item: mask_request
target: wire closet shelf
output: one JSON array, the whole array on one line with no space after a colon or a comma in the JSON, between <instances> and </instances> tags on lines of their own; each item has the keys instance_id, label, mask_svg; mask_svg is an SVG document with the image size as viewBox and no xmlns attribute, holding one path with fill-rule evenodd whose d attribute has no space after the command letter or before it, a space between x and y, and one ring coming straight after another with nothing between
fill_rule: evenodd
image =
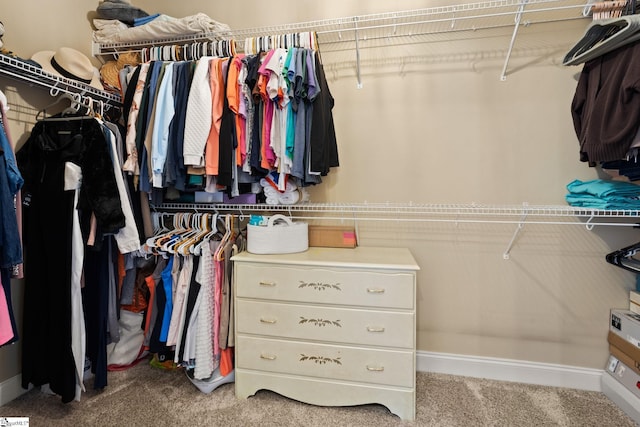
<instances>
[{"instance_id":1,"label":"wire closet shelf","mask_svg":"<svg viewBox=\"0 0 640 427\"><path fill-rule=\"evenodd\" d=\"M98 102L102 101L107 106L121 106L121 99L119 95L100 90L89 85L75 80L51 74L44 71L40 68L24 61L4 54L0 54L0 74L3 74L15 80L26 82L32 85L48 88L52 96L56 96L61 92L72 94L79 94Z\"/></svg>"},{"instance_id":2,"label":"wire closet shelf","mask_svg":"<svg viewBox=\"0 0 640 427\"><path fill-rule=\"evenodd\" d=\"M361 15L235 30L184 35L154 40L114 43L105 43L93 42L93 55L111 54L153 45L179 44L200 41L212 41L233 38L241 49L245 38L309 31L316 31L323 52L344 49L343 44L366 40L370 41L378 39L388 42L398 38L400 43L407 37L417 37L431 34L473 31L485 29L517 26L520 23L528 25L541 23L580 19L584 18L589 4L584 0L497 0L481 2L372 14ZM522 22L519 17L525 18Z\"/></svg>"},{"instance_id":3,"label":"wire closet shelf","mask_svg":"<svg viewBox=\"0 0 640 427\"><path fill-rule=\"evenodd\" d=\"M284 213L299 219L324 220L386 221L411 222L435 222L525 224L583 225L590 229L594 226L639 226L636 222L640 217L640 210L604 209L583 208L570 206L530 205L526 203L519 205L446 204L358 203L306 203L291 205L249 204L204 204L182 203L165 203L154 208L160 211L200 211L233 212L242 216L273 212Z\"/></svg>"},{"instance_id":4,"label":"wire closet shelf","mask_svg":"<svg viewBox=\"0 0 640 427\"><path fill-rule=\"evenodd\" d=\"M245 41L252 38L313 31L317 34L320 49L323 53L354 54L347 62L355 64L358 87L362 87L362 63L361 54L401 46L426 44L439 41L451 42L476 38L478 30L489 30L500 33L499 37L509 39L508 46L502 55L505 61L499 78L506 81L508 64L514 50L516 38L521 27L529 27L533 24L557 22L582 19L589 15L591 0L495 0L489 1L410 10L353 16L227 31L195 34L164 39L123 43L100 43L94 40L92 49L94 56L115 55L121 52L139 50L143 47L215 41L223 39L234 39L237 51L244 51ZM339 55L332 59L344 65L344 57ZM325 65L332 60L324 56Z\"/></svg>"}]
</instances>

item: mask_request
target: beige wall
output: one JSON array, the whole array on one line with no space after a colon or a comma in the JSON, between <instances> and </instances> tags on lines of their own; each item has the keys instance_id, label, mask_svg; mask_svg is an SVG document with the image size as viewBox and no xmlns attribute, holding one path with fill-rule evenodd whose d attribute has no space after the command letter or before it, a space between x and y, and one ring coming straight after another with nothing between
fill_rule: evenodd
<instances>
[{"instance_id":1,"label":"beige wall","mask_svg":"<svg viewBox=\"0 0 640 427\"><path fill-rule=\"evenodd\" d=\"M322 185L312 189L312 202L387 202L564 205L565 185L574 179L597 178L596 171L579 162L577 144L569 111L579 68L559 66L566 50L582 35L586 21L521 29L506 82L499 78L509 37L485 37L481 30L473 40L431 42L362 51L362 89L356 88L355 51L322 54L330 86L336 101L334 112L341 166L331 172ZM640 239L627 227L601 227L589 232L583 225L526 225L516 241L508 261L502 257L517 226L507 224L406 223L358 222L362 245L409 246L421 267L418 278L418 350L513 359L602 369L607 357L606 333L609 308L627 306L628 289L634 286L634 276L605 262L604 254ZM442 5L421 1L374 1L364 2L326 1L270 2L268 10L258 1L238 2L139 0L132 3L150 13L161 12L180 18L200 11L237 29ZM39 50L69 45L90 53L89 3L85 0L63 0L56 2L26 0L3 7L7 47L27 57ZM0 89L10 91L16 103L27 103L37 111L47 99L24 86L0 78ZM10 362L7 349L0 349L0 380L11 376ZM15 136L29 130L29 113L12 124Z\"/></svg>"}]
</instances>

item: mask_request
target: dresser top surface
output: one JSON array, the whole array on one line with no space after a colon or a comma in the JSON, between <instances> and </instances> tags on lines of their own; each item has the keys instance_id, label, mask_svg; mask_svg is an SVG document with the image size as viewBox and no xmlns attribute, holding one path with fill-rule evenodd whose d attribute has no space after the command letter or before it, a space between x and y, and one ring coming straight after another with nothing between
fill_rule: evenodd
<instances>
[{"instance_id":1,"label":"dresser top surface","mask_svg":"<svg viewBox=\"0 0 640 427\"><path fill-rule=\"evenodd\" d=\"M360 247L353 248L336 248L310 247L307 251L289 254L265 255L253 254L245 251L234 256L232 260L238 262L249 262L271 264L283 264L317 266L333 266L357 268L367 268L401 270L416 270L420 269L410 251L406 248Z\"/></svg>"}]
</instances>

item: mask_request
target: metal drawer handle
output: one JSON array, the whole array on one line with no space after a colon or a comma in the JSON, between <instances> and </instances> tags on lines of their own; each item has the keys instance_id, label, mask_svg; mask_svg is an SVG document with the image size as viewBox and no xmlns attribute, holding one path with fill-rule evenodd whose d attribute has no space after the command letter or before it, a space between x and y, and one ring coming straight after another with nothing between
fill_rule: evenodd
<instances>
[{"instance_id":1,"label":"metal drawer handle","mask_svg":"<svg viewBox=\"0 0 640 427\"><path fill-rule=\"evenodd\" d=\"M275 284L277 283L273 282L260 281L259 284L261 286L269 287L273 287L277 285Z\"/></svg>"},{"instance_id":2,"label":"metal drawer handle","mask_svg":"<svg viewBox=\"0 0 640 427\"><path fill-rule=\"evenodd\" d=\"M375 294L384 293L385 291L385 289L383 288L367 288L367 292L370 293L377 293Z\"/></svg>"},{"instance_id":3,"label":"metal drawer handle","mask_svg":"<svg viewBox=\"0 0 640 427\"><path fill-rule=\"evenodd\" d=\"M260 354L260 358L266 360L275 360L277 356L276 355L264 354Z\"/></svg>"},{"instance_id":4,"label":"metal drawer handle","mask_svg":"<svg viewBox=\"0 0 640 427\"><path fill-rule=\"evenodd\" d=\"M275 324L277 321L277 319L270 319L260 318L260 322L266 324Z\"/></svg>"},{"instance_id":5,"label":"metal drawer handle","mask_svg":"<svg viewBox=\"0 0 640 427\"><path fill-rule=\"evenodd\" d=\"M383 327L375 327L367 326L367 331L370 332L380 333L385 331L385 328Z\"/></svg>"},{"instance_id":6,"label":"metal drawer handle","mask_svg":"<svg viewBox=\"0 0 640 427\"><path fill-rule=\"evenodd\" d=\"M381 372L384 371L384 367L382 366L373 366L367 365L366 368L369 371L377 372Z\"/></svg>"}]
</instances>

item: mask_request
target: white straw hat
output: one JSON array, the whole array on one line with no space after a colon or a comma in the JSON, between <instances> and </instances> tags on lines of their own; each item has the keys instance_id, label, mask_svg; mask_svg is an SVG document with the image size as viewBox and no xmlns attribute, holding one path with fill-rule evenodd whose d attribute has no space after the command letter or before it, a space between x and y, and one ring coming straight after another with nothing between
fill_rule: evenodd
<instances>
[{"instance_id":1,"label":"white straw hat","mask_svg":"<svg viewBox=\"0 0 640 427\"><path fill-rule=\"evenodd\" d=\"M105 90L100 81L99 74L95 72L94 67L89 59L82 53L72 48L66 47L62 47L55 51L41 51L34 54L31 59L41 65L43 70L48 73L75 80L88 84L100 90Z\"/></svg>"}]
</instances>

